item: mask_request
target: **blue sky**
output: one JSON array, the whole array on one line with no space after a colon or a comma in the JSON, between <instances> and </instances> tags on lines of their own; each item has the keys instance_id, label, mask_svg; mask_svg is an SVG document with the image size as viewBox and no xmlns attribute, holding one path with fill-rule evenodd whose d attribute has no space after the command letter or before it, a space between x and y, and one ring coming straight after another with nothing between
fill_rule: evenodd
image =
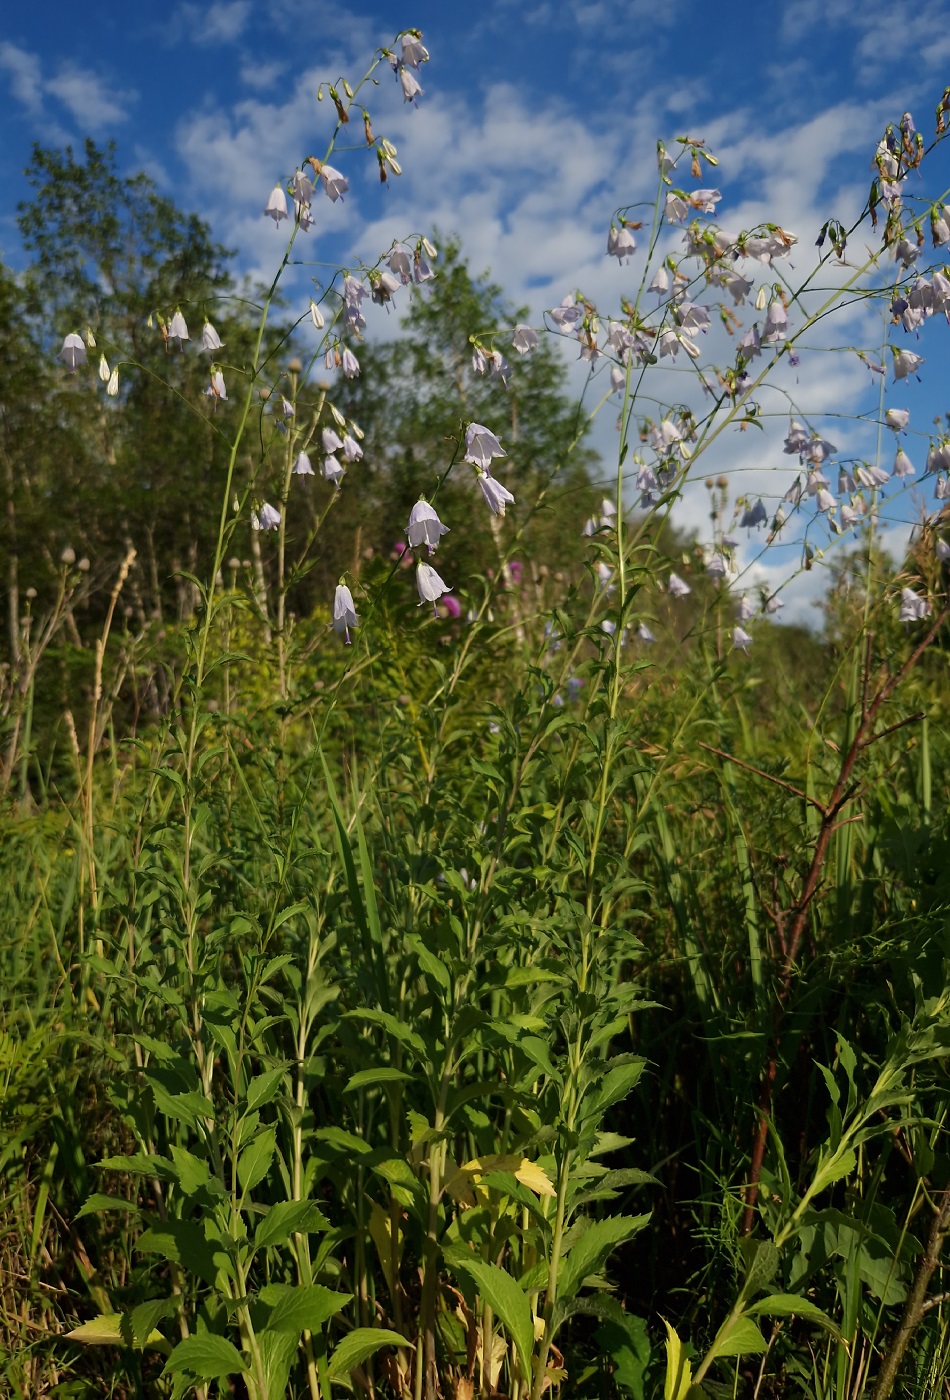
<instances>
[{"instance_id":1,"label":"blue sky","mask_svg":"<svg viewBox=\"0 0 950 1400\"><path fill-rule=\"evenodd\" d=\"M239 250L239 268L266 275L280 259L284 234L260 213L275 178L287 178L304 155L323 153L333 110L314 99L319 80L360 77L374 48L410 24L422 29L431 54L417 110L407 105L387 68L368 100L375 131L395 141L405 173L382 189L365 151L340 152L333 161L351 177L352 191L344 204L321 203L308 255L315 260L375 260L394 238L439 227L460 232L474 269L489 268L514 301L528 303L534 319L578 285L607 314L640 280L642 262L623 269L603 255L613 209L654 196L656 138L703 137L721 159L711 183L724 191L718 221L734 230L772 218L801 239L791 259L796 277L811 267L818 228L831 215L847 223L862 208L872 176L871 158L885 123L910 110L929 140L934 108L950 78L950 32L941 0L897 10L881 1L799 0L786 4L723 7L687 0L575 3L490 0L466 8L436 4L342 6L305 0L243 0L83 7L53 2L18 9L0 37L0 254L13 268L22 265L14 208L29 193L22 176L33 139L49 145L116 139L121 169L146 171L183 208L201 213L221 241ZM815 341L786 385L797 407L847 454L868 454L878 435L854 417L873 411L878 385L853 356L828 356L827 345L882 342L881 316L861 305ZM795 472L781 450L790 400L779 397L771 407L775 432L724 441L702 470L734 473L737 488L776 499ZM918 342L895 335L927 357L922 382L889 387L887 402L912 408L912 430L927 435L935 413L948 409L946 326L930 323ZM925 491L905 493L883 516L899 549L899 525L933 504ZM950 161L942 150L909 193L941 194L950 181ZM777 581L801 548L792 530L784 547L749 576ZM705 503L699 489L682 506L685 521L703 528ZM799 614L819 586L812 574L788 594ZM596 438L609 463L616 413L606 412ZM289 291L306 301L314 268L296 270ZM374 307L368 334L394 334L396 322ZM911 434L907 449L921 472L927 439ZM751 539L742 548L747 565L758 553Z\"/></svg>"}]
</instances>

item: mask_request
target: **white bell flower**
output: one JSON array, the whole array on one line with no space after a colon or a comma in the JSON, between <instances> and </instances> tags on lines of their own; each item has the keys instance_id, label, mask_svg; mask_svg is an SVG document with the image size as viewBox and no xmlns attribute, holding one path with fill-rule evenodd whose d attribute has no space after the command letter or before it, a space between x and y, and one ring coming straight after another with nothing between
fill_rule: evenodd
<instances>
[{"instance_id":1,"label":"white bell flower","mask_svg":"<svg viewBox=\"0 0 950 1400\"><path fill-rule=\"evenodd\" d=\"M177 340L181 349L182 342L190 338L186 322L183 315L177 308L168 326L167 337L169 341Z\"/></svg>"},{"instance_id":2,"label":"white bell flower","mask_svg":"<svg viewBox=\"0 0 950 1400\"><path fill-rule=\"evenodd\" d=\"M201 343L202 349L211 353L224 348L224 347L214 326L207 320L202 327Z\"/></svg>"},{"instance_id":3,"label":"white bell flower","mask_svg":"<svg viewBox=\"0 0 950 1400\"><path fill-rule=\"evenodd\" d=\"M359 626L359 618L356 612L351 590L342 582L336 586L333 607L333 627L337 633L344 635L346 645L350 644L349 628Z\"/></svg>"},{"instance_id":4,"label":"white bell flower","mask_svg":"<svg viewBox=\"0 0 950 1400\"><path fill-rule=\"evenodd\" d=\"M338 490L345 473L346 469L333 454L326 456L323 465L323 475L325 480L333 482Z\"/></svg>"},{"instance_id":5,"label":"white bell flower","mask_svg":"<svg viewBox=\"0 0 950 1400\"><path fill-rule=\"evenodd\" d=\"M87 357L87 351L85 343L77 333L70 333L65 338L59 356L70 372L74 373L78 367L85 365Z\"/></svg>"},{"instance_id":6,"label":"white bell flower","mask_svg":"<svg viewBox=\"0 0 950 1400\"><path fill-rule=\"evenodd\" d=\"M740 626L736 625L733 630L733 649L738 649L747 654L753 640L751 636Z\"/></svg>"},{"instance_id":7,"label":"white bell flower","mask_svg":"<svg viewBox=\"0 0 950 1400\"><path fill-rule=\"evenodd\" d=\"M302 450L298 455L293 466L293 475L315 475L307 452Z\"/></svg>"},{"instance_id":8,"label":"white bell flower","mask_svg":"<svg viewBox=\"0 0 950 1400\"><path fill-rule=\"evenodd\" d=\"M278 528L281 522L281 516L279 511L268 503L264 502L258 511L252 512L251 521L253 529L260 531L270 531Z\"/></svg>"},{"instance_id":9,"label":"white bell flower","mask_svg":"<svg viewBox=\"0 0 950 1400\"><path fill-rule=\"evenodd\" d=\"M263 212L265 216L273 217L276 227L282 219L288 218L288 212L286 194L278 182L271 192Z\"/></svg>"},{"instance_id":10,"label":"white bell flower","mask_svg":"<svg viewBox=\"0 0 950 1400\"><path fill-rule=\"evenodd\" d=\"M442 524L435 509L424 499L420 499L412 508L406 532L409 545L415 550L425 544L430 555L436 550L442 535L449 532L449 528Z\"/></svg>"},{"instance_id":11,"label":"white bell flower","mask_svg":"<svg viewBox=\"0 0 950 1400\"><path fill-rule=\"evenodd\" d=\"M493 514L504 517L507 504L513 504L515 499L508 489L494 478L486 471L479 471L478 476L479 485L488 504Z\"/></svg>"},{"instance_id":12,"label":"white bell flower","mask_svg":"<svg viewBox=\"0 0 950 1400\"><path fill-rule=\"evenodd\" d=\"M495 434L481 424L470 423L466 430L464 460L486 471L490 470L492 458L503 457L507 455Z\"/></svg>"},{"instance_id":13,"label":"white bell flower","mask_svg":"<svg viewBox=\"0 0 950 1400\"><path fill-rule=\"evenodd\" d=\"M671 572L668 582L668 591L671 596L675 598L681 598L691 593L691 588L687 583L674 572Z\"/></svg>"},{"instance_id":14,"label":"white bell flower","mask_svg":"<svg viewBox=\"0 0 950 1400\"><path fill-rule=\"evenodd\" d=\"M420 561L416 567L416 580L420 603L430 602L434 604L442 595L450 591L450 586L446 584L434 568L426 562Z\"/></svg>"}]
</instances>

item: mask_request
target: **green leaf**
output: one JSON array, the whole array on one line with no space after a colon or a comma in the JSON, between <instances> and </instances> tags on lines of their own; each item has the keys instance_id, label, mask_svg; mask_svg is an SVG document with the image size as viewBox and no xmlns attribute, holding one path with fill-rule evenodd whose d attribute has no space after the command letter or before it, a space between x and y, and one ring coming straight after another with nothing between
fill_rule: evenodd
<instances>
[{"instance_id":1,"label":"green leaf","mask_svg":"<svg viewBox=\"0 0 950 1400\"><path fill-rule=\"evenodd\" d=\"M321 1232L330 1229L330 1223L316 1205L311 1201L279 1202L268 1210L257 1226L254 1237L255 1250L284 1243L293 1234L309 1234Z\"/></svg>"},{"instance_id":2,"label":"green leaf","mask_svg":"<svg viewBox=\"0 0 950 1400\"><path fill-rule=\"evenodd\" d=\"M128 1346L130 1338L128 1330L130 1320L123 1314L101 1314L90 1321L79 1326L67 1334L67 1339L87 1345L108 1345L122 1347ZM167 1346L166 1340L160 1332L150 1329L145 1341L135 1344L139 1346Z\"/></svg>"},{"instance_id":3,"label":"green leaf","mask_svg":"<svg viewBox=\"0 0 950 1400\"><path fill-rule=\"evenodd\" d=\"M416 1077L405 1071L388 1066L381 1067L359 1071L352 1075L345 1087L346 1092L389 1084L404 1083L412 1081Z\"/></svg>"},{"instance_id":4,"label":"green leaf","mask_svg":"<svg viewBox=\"0 0 950 1400\"><path fill-rule=\"evenodd\" d=\"M446 1253L447 1261L453 1269L467 1273L474 1283L483 1300L489 1305L508 1330L517 1348L523 1376L530 1379L534 1336L533 1318L528 1297L512 1277L505 1270L484 1261L463 1248Z\"/></svg>"},{"instance_id":5,"label":"green leaf","mask_svg":"<svg viewBox=\"0 0 950 1400\"><path fill-rule=\"evenodd\" d=\"M105 1211L111 1211L138 1212L139 1208L135 1202L122 1197L114 1197L98 1193L93 1193L87 1199L75 1217L78 1220L88 1215Z\"/></svg>"},{"instance_id":6,"label":"green leaf","mask_svg":"<svg viewBox=\"0 0 950 1400\"><path fill-rule=\"evenodd\" d=\"M777 1271L780 1260L779 1252L771 1241L753 1241L749 1236L740 1241L740 1247L747 1266L747 1272L745 1285L747 1296L766 1288Z\"/></svg>"},{"instance_id":7,"label":"green leaf","mask_svg":"<svg viewBox=\"0 0 950 1400\"><path fill-rule=\"evenodd\" d=\"M178 1181L182 1191L187 1195L193 1195L200 1189L210 1187L220 1193L224 1190L216 1178L212 1178L208 1163L203 1159L176 1145L171 1145L169 1149L177 1172Z\"/></svg>"},{"instance_id":8,"label":"green leaf","mask_svg":"<svg viewBox=\"0 0 950 1400\"><path fill-rule=\"evenodd\" d=\"M849 1147L829 1158L819 1161L814 1179L808 1192L809 1196L816 1195L850 1174L855 1170L857 1164L854 1150Z\"/></svg>"},{"instance_id":9,"label":"green leaf","mask_svg":"<svg viewBox=\"0 0 950 1400\"><path fill-rule=\"evenodd\" d=\"M652 1215L645 1214L635 1217L608 1217L590 1224L567 1255L558 1278L558 1298L571 1299L583 1285L586 1278L599 1272L609 1256L618 1245L635 1235L649 1223Z\"/></svg>"},{"instance_id":10,"label":"green leaf","mask_svg":"<svg viewBox=\"0 0 950 1400\"><path fill-rule=\"evenodd\" d=\"M383 1346L405 1347L409 1348L412 1344L398 1332L381 1328L357 1328L346 1335L336 1347L330 1359L328 1373L331 1380L340 1380Z\"/></svg>"},{"instance_id":11,"label":"green leaf","mask_svg":"<svg viewBox=\"0 0 950 1400\"><path fill-rule=\"evenodd\" d=\"M184 1372L202 1379L215 1379L249 1371L248 1366L232 1343L223 1337L208 1333L185 1338L173 1350L166 1363L163 1374L172 1374L176 1372Z\"/></svg>"},{"instance_id":12,"label":"green leaf","mask_svg":"<svg viewBox=\"0 0 950 1400\"><path fill-rule=\"evenodd\" d=\"M336 1292L320 1285L298 1286L271 1284L260 1290L259 1300L272 1308L266 1324L267 1329L277 1332L292 1332L298 1337L305 1330L318 1333L327 1321L344 1307L352 1298L353 1294Z\"/></svg>"},{"instance_id":13,"label":"green leaf","mask_svg":"<svg viewBox=\"0 0 950 1400\"><path fill-rule=\"evenodd\" d=\"M246 1107L249 1112L259 1109L269 1103L276 1097L286 1072L286 1066L281 1066L254 1077L248 1085L246 1096Z\"/></svg>"},{"instance_id":14,"label":"green leaf","mask_svg":"<svg viewBox=\"0 0 950 1400\"><path fill-rule=\"evenodd\" d=\"M713 1343L709 1355L716 1358L764 1353L767 1349L767 1343L761 1332L750 1316L742 1316L729 1327L722 1330Z\"/></svg>"},{"instance_id":15,"label":"green leaf","mask_svg":"<svg viewBox=\"0 0 950 1400\"><path fill-rule=\"evenodd\" d=\"M161 1336L155 1329L156 1323L162 1320L175 1315L181 1305L181 1299L172 1297L144 1302L132 1310L129 1320L133 1346L140 1350L149 1345L154 1345Z\"/></svg>"},{"instance_id":16,"label":"green leaf","mask_svg":"<svg viewBox=\"0 0 950 1400\"><path fill-rule=\"evenodd\" d=\"M276 1145L276 1133L274 1128L270 1127L260 1132L240 1155L238 1162L238 1174L241 1186L245 1195L261 1182L268 1173L274 1156Z\"/></svg>"},{"instance_id":17,"label":"green leaf","mask_svg":"<svg viewBox=\"0 0 950 1400\"><path fill-rule=\"evenodd\" d=\"M841 1333L828 1315L809 1299L789 1294L767 1295L747 1308L749 1315L758 1315L771 1317L782 1316L799 1316L823 1328L839 1342L843 1340Z\"/></svg>"},{"instance_id":18,"label":"green leaf","mask_svg":"<svg viewBox=\"0 0 950 1400\"><path fill-rule=\"evenodd\" d=\"M212 1246L198 1222L170 1218L150 1227L136 1240L135 1247L141 1253L157 1253L172 1262L179 1264L189 1272L200 1277L212 1287L216 1286L218 1272L222 1269L231 1276L232 1272L229 1258L220 1246Z\"/></svg>"}]
</instances>

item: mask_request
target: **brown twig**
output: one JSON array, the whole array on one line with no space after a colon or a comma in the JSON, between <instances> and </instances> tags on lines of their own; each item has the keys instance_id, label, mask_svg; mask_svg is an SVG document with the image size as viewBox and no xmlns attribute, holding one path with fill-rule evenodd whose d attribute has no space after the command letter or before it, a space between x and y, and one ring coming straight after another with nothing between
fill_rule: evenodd
<instances>
[{"instance_id":1,"label":"brown twig","mask_svg":"<svg viewBox=\"0 0 950 1400\"><path fill-rule=\"evenodd\" d=\"M823 814L798 901L782 920L782 929L787 931L768 1053L761 1080L756 1127L745 1194L742 1233L748 1236L753 1228L758 1189L768 1135L777 1070L780 1031L811 906L818 892L831 838L839 822L839 815L860 789L860 785L852 780L853 771L862 752L879 738L912 721L908 718L875 735L874 727L882 709L934 640L950 614L949 598L923 637L898 669L887 678L870 700L871 636L867 640L861 691L861 720L843 757L832 793L826 804L814 803Z\"/></svg>"}]
</instances>

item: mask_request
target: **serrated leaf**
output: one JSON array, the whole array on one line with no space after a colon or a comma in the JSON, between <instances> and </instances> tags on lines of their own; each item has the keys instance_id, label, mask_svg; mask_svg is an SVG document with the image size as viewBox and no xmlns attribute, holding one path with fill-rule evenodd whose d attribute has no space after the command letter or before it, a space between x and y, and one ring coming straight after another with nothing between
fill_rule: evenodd
<instances>
[{"instance_id":1,"label":"serrated leaf","mask_svg":"<svg viewBox=\"0 0 950 1400\"><path fill-rule=\"evenodd\" d=\"M205 1333L183 1339L173 1350L166 1363L163 1374L182 1372L204 1379L214 1379L247 1372L249 1367L232 1343L225 1338L214 1334Z\"/></svg>"},{"instance_id":2,"label":"serrated leaf","mask_svg":"<svg viewBox=\"0 0 950 1400\"><path fill-rule=\"evenodd\" d=\"M762 1353L767 1350L767 1343L760 1330L750 1316L743 1316L716 1337L710 1350L710 1357L718 1358Z\"/></svg>"},{"instance_id":3,"label":"serrated leaf","mask_svg":"<svg viewBox=\"0 0 950 1400\"><path fill-rule=\"evenodd\" d=\"M156 1329L157 1322L175 1315L181 1305L181 1299L172 1297L142 1303L132 1310L129 1319L133 1345L136 1349L157 1345L159 1339L164 1343L165 1339Z\"/></svg>"},{"instance_id":4,"label":"serrated leaf","mask_svg":"<svg viewBox=\"0 0 950 1400\"><path fill-rule=\"evenodd\" d=\"M666 1347L667 1365L664 1383L663 1400L686 1400L692 1385L692 1370L691 1365L684 1351L682 1343L674 1328L664 1319L667 1335Z\"/></svg>"},{"instance_id":5,"label":"serrated leaf","mask_svg":"<svg viewBox=\"0 0 950 1400\"><path fill-rule=\"evenodd\" d=\"M276 1148L276 1133L274 1128L270 1127L260 1132L247 1147L242 1151L238 1160L238 1175L243 1192L247 1194L264 1179L270 1168Z\"/></svg>"},{"instance_id":6,"label":"serrated leaf","mask_svg":"<svg viewBox=\"0 0 950 1400\"><path fill-rule=\"evenodd\" d=\"M345 1377L357 1366L384 1346L403 1347L408 1348L412 1346L410 1341L397 1332L382 1328L357 1328L347 1334L335 1348L329 1362L328 1374L331 1380L339 1380Z\"/></svg>"},{"instance_id":7,"label":"serrated leaf","mask_svg":"<svg viewBox=\"0 0 950 1400\"><path fill-rule=\"evenodd\" d=\"M279 1090L286 1071L286 1066L281 1066L256 1076L248 1084L246 1096L246 1106L248 1111L254 1111L271 1102L277 1094Z\"/></svg>"},{"instance_id":8,"label":"serrated leaf","mask_svg":"<svg viewBox=\"0 0 950 1400\"><path fill-rule=\"evenodd\" d=\"M805 1298L790 1294L766 1295L747 1308L748 1314L772 1317L779 1316L798 1316L821 1327L832 1335L839 1342L843 1340L841 1333L829 1316L814 1303Z\"/></svg>"},{"instance_id":9,"label":"serrated leaf","mask_svg":"<svg viewBox=\"0 0 950 1400\"><path fill-rule=\"evenodd\" d=\"M467 1250L458 1249L446 1253L446 1260L454 1270L464 1272L472 1279L483 1301L489 1305L504 1325L515 1343L524 1377L530 1377L534 1335L534 1326L531 1308L527 1295L513 1278L504 1270L482 1260Z\"/></svg>"},{"instance_id":10,"label":"serrated leaf","mask_svg":"<svg viewBox=\"0 0 950 1400\"><path fill-rule=\"evenodd\" d=\"M254 1237L255 1249L270 1247L283 1243L293 1234L310 1234L322 1232L330 1228L330 1223L316 1205L312 1201L278 1202L271 1207L257 1225Z\"/></svg>"},{"instance_id":11,"label":"serrated leaf","mask_svg":"<svg viewBox=\"0 0 950 1400\"><path fill-rule=\"evenodd\" d=\"M135 1202L122 1197L115 1197L93 1192L87 1199L75 1217L77 1220L91 1214L107 1211L121 1211L129 1213L137 1213L139 1208Z\"/></svg>"},{"instance_id":12,"label":"serrated leaf","mask_svg":"<svg viewBox=\"0 0 950 1400\"><path fill-rule=\"evenodd\" d=\"M327 1321L344 1307L353 1298L351 1293L340 1293L319 1285L299 1286L272 1284L264 1287L259 1294L260 1301L272 1309L266 1323L267 1328L276 1332L292 1332L298 1337L305 1330L318 1333Z\"/></svg>"},{"instance_id":13,"label":"serrated leaf","mask_svg":"<svg viewBox=\"0 0 950 1400\"><path fill-rule=\"evenodd\" d=\"M564 1299L571 1299L582 1286L586 1278L599 1272L614 1249L622 1243L631 1238L646 1226L651 1218L650 1213L634 1217L610 1217L592 1222L580 1237L563 1262L558 1282L558 1295Z\"/></svg>"},{"instance_id":14,"label":"serrated leaf","mask_svg":"<svg viewBox=\"0 0 950 1400\"><path fill-rule=\"evenodd\" d=\"M128 1346L128 1318L121 1314L102 1314L67 1333L67 1339L87 1345L107 1345L123 1347ZM146 1340L142 1345L164 1345L166 1340L158 1330L151 1330Z\"/></svg>"}]
</instances>

